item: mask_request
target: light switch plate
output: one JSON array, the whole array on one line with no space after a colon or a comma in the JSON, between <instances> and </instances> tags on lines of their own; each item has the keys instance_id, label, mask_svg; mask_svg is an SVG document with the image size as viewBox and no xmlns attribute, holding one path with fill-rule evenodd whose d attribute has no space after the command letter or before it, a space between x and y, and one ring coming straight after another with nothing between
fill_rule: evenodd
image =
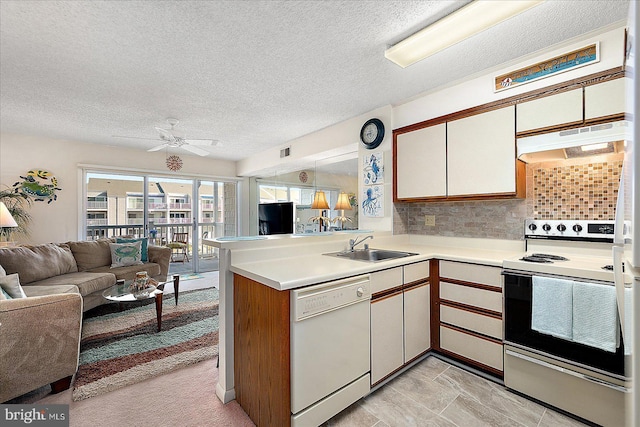
<instances>
[{"instance_id":1,"label":"light switch plate","mask_svg":"<svg viewBox=\"0 0 640 427\"><path fill-rule=\"evenodd\" d=\"M425 226L435 226L435 215L425 215Z\"/></svg>"}]
</instances>

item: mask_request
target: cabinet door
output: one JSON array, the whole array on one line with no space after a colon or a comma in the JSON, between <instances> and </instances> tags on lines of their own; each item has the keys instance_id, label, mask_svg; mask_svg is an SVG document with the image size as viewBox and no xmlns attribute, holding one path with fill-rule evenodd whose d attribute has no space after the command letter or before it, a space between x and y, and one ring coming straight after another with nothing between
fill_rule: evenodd
<instances>
[{"instance_id":1,"label":"cabinet door","mask_svg":"<svg viewBox=\"0 0 640 427\"><path fill-rule=\"evenodd\" d=\"M373 300L371 304L371 382L374 384L394 371L403 365L404 361L403 350L403 294L400 292L390 297L382 298L378 300Z\"/></svg>"},{"instance_id":2,"label":"cabinet door","mask_svg":"<svg viewBox=\"0 0 640 427\"><path fill-rule=\"evenodd\" d=\"M404 363L408 362L420 354L426 351L430 348L430 284L423 284L404 291L404 314L405 350Z\"/></svg>"},{"instance_id":3,"label":"cabinet door","mask_svg":"<svg viewBox=\"0 0 640 427\"><path fill-rule=\"evenodd\" d=\"M585 87L585 120L609 116L619 114L625 112L625 78L617 79L598 84Z\"/></svg>"},{"instance_id":4,"label":"cabinet door","mask_svg":"<svg viewBox=\"0 0 640 427\"><path fill-rule=\"evenodd\" d=\"M516 162L515 125L515 106L500 109L449 122L447 132L448 196L512 193L516 192Z\"/></svg>"},{"instance_id":5,"label":"cabinet door","mask_svg":"<svg viewBox=\"0 0 640 427\"><path fill-rule=\"evenodd\" d=\"M442 196L446 196L446 126L445 123L398 135L396 142L396 180L397 198L418 198Z\"/></svg>"},{"instance_id":6,"label":"cabinet door","mask_svg":"<svg viewBox=\"0 0 640 427\"><path fill-rule=\"evenodd\" d=\"M531 130L548 128L566 124L575 124L583 122L583 97L581 88L526 102L517 104L517 132L522 132Z\"/></svg>"}]
</instances>

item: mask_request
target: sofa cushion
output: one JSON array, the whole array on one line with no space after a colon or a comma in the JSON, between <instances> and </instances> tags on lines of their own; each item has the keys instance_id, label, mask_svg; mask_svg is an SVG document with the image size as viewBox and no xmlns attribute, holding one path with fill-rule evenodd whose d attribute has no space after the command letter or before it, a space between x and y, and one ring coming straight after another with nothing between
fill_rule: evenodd
<instances>
[{"instance_id":1,"label":"sofa cushion","mask_svg":"<svg viewBox=\"0 0 640 427\"><path fill-rule=\"evenodd\" d=\"M133 280L136 273L142 271L146 271L150 277L155 277L160 275L161 271L160 266L155 263L145 263L141 265L136 265L123 267L111 268L106 266L90 270L90 272L95 273L102 273L109 272L115 274L116 279Z\"/></svg>"},{"instance_id":2,"label":"sofa cushion","mask_svg":"<svg viewBox=\"0 0 640 427\"><path fill-rule=\"evenodd\" d=\"M113 240L109 239L98 239L100 240L89 241L67 242L76 261L77 265L78 271L85 271L103 266L107 266L111 264L111 253L109 243L113 243Z\"/></svg>"},{"instance_id":3,"label":"sofa cushion","mask_svg":"<svg viewBox=\"0 0 640 427\"><path fill-rule=\"evenodd\" d=\"M2 288L3 292L7 294L11 299L26 298L26 295L21 287L18 274L11 274L1 277L0 278L0 288Z\"/></svg>"},{"instance_id":4,"label":"sofa cushion","mask_svg":"<svg viewBox=\"0 0 640 427\"><path fill-rule=\"evenodd\" d=\"M111 243L109 244L111 252L111 268L139 265L143 264L141 260L141 242L138 241L134 243Z\"/></svg>"},{"instance_id":5,"label":"sofa cushion","mask_svg":"<svg viewBox=\"0 0 640 427\"><path fill-rule=\"evenodd\" d=\"M100 273L76 272L53 277L29 284L28 286L74 285L78 288L79 292L83 297L94 292L99 292L108 288L114 285L116 279L114 275L110 273Z\"/></svg>"},{"instance_id":6,"label":"sofa cushion","mask_svg":"<svg viewBox=\"0 0 640 427\"><path fill-rule=\"evenodd\" d=\"M116 243L130 243L141 242L141 261L143 262L147 262L148 260L148 239L146 238L139 238L135 239L133 238L129 239L125 238L121 238L117 237L116 239Z\"/></svg>"},{"instance_id":7,"label":"sofa cushion","mask_svg":"<svg viewBox=\"0 0 640 427\"><path fill-rule=\"evenodd\" d=\"M32 297L50 295L56 294L73 293L80 294L78 287L74 285L49 285L45 286L31 285L27 285L23 287L23 290L28 297Z\"/></svg>"},{"instance_id":8,"label":"sofa cushion","mask_svg":"<svg viewBox=\"0 0 640 427\"><path fill-rule=\"evenodd\" d=\"M21 284L27 284L36 281L59 275L78 271L75 259L68 245L48 243L40 245L25 245L14 247L0 248L0 262L7 274L19 273Z\"/></svg>"}]
</instances>

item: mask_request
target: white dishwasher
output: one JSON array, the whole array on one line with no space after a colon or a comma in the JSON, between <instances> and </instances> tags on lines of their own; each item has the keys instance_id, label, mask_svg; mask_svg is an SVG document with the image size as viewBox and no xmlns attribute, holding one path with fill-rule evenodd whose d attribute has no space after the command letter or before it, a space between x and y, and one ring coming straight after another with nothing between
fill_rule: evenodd
<instances>
[{"instance_id":1,"label":"white dishwasher","mask_svg":"<svg viewBox=\"0 0 640 427\"><path fill-rule=\"evenodd\" d=\"M291 291L291 426L318 426L370 392L370 290L369 275L360 275L350 278Z\"/></svg>"}]
</instances>

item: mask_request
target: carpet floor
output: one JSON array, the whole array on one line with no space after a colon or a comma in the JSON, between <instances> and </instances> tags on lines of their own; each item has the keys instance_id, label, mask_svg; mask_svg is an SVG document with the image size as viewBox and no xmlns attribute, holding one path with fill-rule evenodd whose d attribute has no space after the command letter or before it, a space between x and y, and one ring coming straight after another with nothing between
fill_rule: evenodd
<instances>
[{"instance_id":1,"label":"carpet floor","mask_svg":"<svg viewBox=\"0 0 640 427\"><path fill-rule=\"evenodd\" d=\"M214 288L180 292L179 306L175 306L172 294L165 295L163 301L163 312L162 331L157 332L156 315L153 300L122 305L115 304L104 305L85 313L83 324L80 359L80 364L74 383L73 400L78 401L109 392L198 362L216 357L218 353L218 290Z\"/></svg>"}]
</instances>

